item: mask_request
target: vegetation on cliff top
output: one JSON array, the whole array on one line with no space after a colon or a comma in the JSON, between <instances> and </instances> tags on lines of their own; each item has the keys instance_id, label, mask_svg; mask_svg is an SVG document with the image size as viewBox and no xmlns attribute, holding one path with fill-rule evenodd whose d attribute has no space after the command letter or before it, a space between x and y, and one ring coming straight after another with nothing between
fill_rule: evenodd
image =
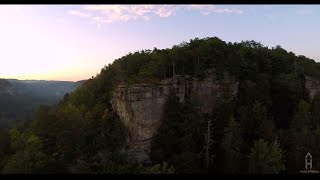
<instances>
[{"instance_id":1,"label":"vegetation on cliff top","mask_svg":"<svg viewBox=\"0 0 320 180\"><path fill-rule=\"evenodd\" d=\"M311 101L305 88L305 76L311 76L320 80L320 64L303 56L296 56L293 52L288 52L279 46L271 49L253 41L245 41L238 43L227 43L215 37L202 39L197 38L174 46L170 49L156 49L130 53L102 68L101 73L90 79L74 92L66 95L58 105L52 107L44 106L39 108L36 117L23 125L12 129L0 131L0 168L3 173L160 173L200 173L209 172L268 173L297 172L304 167L304 156L308 151L315 157L319 157L320 133L319 94ZM221 75L225 72L229 73L239 81L239 91L234 101L229 104L225 104L212 115L201 115L195 109L195 104L190 100L182 104L177 101L174 94L169 97L163 117L163 124L153 142L151 156L153 161L152 168L126 164L126 156L122 150L125 146L126 132L125 128L112 108L110 103L112 90L119 85L146 82L151 83L177 75L190 75L201 79L205 77L207 70L213 70L217 76ZM213 139L210 150L205 153L204 147L209 147L204 135L207 131L208 121L212 121L214 126L212 134ZM319 159L314 159L314 169L319 169L320 164Z\"/></svg>"}]
</instances>

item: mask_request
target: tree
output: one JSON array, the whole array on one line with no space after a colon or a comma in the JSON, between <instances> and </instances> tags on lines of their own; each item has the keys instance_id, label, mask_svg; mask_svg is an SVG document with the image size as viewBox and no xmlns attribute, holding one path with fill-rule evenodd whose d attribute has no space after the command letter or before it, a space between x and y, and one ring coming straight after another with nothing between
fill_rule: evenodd
<instances>
[{"instance_id":1,"label":"tree","mask_svg":"<svg viewBox=\"0 0 320 180\"><path fill-rule=\"evenodd\" d=\"M271 142L275 139L276 135L275 128L276 130L273 120L270 118L262 120L262 122L258 126L255 133L257 138L260 138L265 140L269 142Z\"/></svg>"},{"instance_id":2,"label":"tree","mask_svg":"<svg viewBox=\"0 0 320 180\"><path fill-rule=\"evenodd\" d=\"M312 117L313 126L315 127L319 127L320 125L320 92L318 92L314 97L312 103L311 109Z\"/></svg>"},{"instance_id":3,"label":"tree","mask_svg":"<svg viewBox=\"0 0 320 180\"><path fill-rule=\"evenodd\" d=\"M312 134L311 130L303 129L300 130L296 129L290 129L290 135L288 145L288 171L291 172L296 172L300 170L304 167L304 157L306 153L311 151L310 145L312 144Z\"/></svg>"},{"instance_id":4,"label":"tree","mask_svg":"<svg viewBox=\"0 0 320 180\"><path fill-rule=\"evenodd\" d=\"M193 173L218 171L233 172L241 172L248 169L245 159L245 152L251 153L250 162L250 173L278 173L284 169L280 147L274 145L273 139L279 136L283 149L288 171L296 172L303 167L304 154L309 151L315 157L319 157L320 111L320 92L315 96L311 105L301 100L306 100L305 75L320 79L320 64L303 56L297 56L279 47L271 49L253 41L244 41L240 43L227 43L216 37L201 39L197 38L173 47L162 50L145 50L127 54L101 69L100 73L85 82L80 88L66 96L58 105L53 107L43 106L39 108L33 121L12 129L7 133L0 133L0 160L4 159L0 164L8 172L44 172L49 167L56 172L73 172L108 173L117 173L146 172L135 165L126 165L126 156L120 155L125 144L125 128L113 110L111 100L115 87L144 82L154 83L176 75L191 75L201 84L206 86L213 83L207 81L203 83L202 78L211 72L219 82L225 74L229 74L240 84L232 83L239 87L236 97L229 102L227 95L228 88L218 92L213 114L202 114L197 104L191 100L193 91L199 91L191 84L178 84L186 88L184 103L172 92L164 106L161 128L151 142L151 158L155 166L149 169L151 173L167 172L168 167L162 162L167 162L174 167L176 173ZM12 114L0 113L1 119L6 120L7 116L14 119L22 112L12 104L20 105L31 100L27 97L19 96L13 104L7 103L7 95L1 95L2 112L15 112ZM216 155L215 163L209 163L212 153ZM215 128L212 134L211 129L213 117ZM234 112L236 117L230 117ZM213 146L219 148L209 149Z\"/></svg>"},{"instance_id":5,"label":"tree","mask_svg":"<svg viewBox=\"0 0 320 180\"><path fill-rule=\"evenodd\" d=\"M84 143L84 136L83 138L84 133L83 132L84 120L80 111L78 108L70 104L67 104L67 105L61 108L57 113L58 121L56 127L60 131L57 131L56 135L56 139L57 153L59 154L60 158L66 161L70 161L74 159L75 157L81 153L81 147L83 147Z\"/></svg>"},{"instance_id":6,"label":"tree","mask_svg":"<svg viewBox=\"0 0 320 180\"><path fill-rule=\"evenodd\" d=\"M312 144L310 150L311 152L312 150L312 155L315 157L320 157L320 150L319 152L320 146L320 127L317 127L314 132L313 137ZM314 163L313 168L315 169L319 169L320 167L320 160L319 158L315 158L317 159L314 159Z\"/></svg>"},{"instance_id":7,"label":"tree","mask_svg":"<svg viewBox=\"0 0 320 180\"><path fill-rule=\"evenodd\" d=\"M313 117L310 111L311 107L306 101L301 100L298 105L294 113L293 120L292 120L289 132L290 132L290 136L288 146L289 151L288 154L288 165L289 171L296 172L300 170L303 166L304 157L307 152L314 154L318 151L317 142L317 130L316 123L313 122L313 120L316 116Z\"/></svg>"},{"instance_id":8,"label":"tree","mask_svg":"<svg viewBox=\"0 0 320 180\"><path fill-rule=\"evenodd\" d=\"M203 146L203 138L204 130L206 134L208 134L207 129L206 123L206 119L203 118L198 109L199 105L196 99L190 98L191 99L186 99L182 107L182 122L180 126L181 130L182 130L183 134L181 137L181 142L180 149L187 149L190 151L195 152L199 152L200 146Z\"/></svg>"},{"instance_id":9,"label":"tree","mask_svg":"<svg viewBox=\"0 0 320 180\"><path fill-rule=\"evenodd\" d=\"M223 140L221 145L224 152L224 168L223 168L226 173L236 173L240 172L241 159L243 155L242 156L241 150L243 143L243 141L240 127L239 123L234 120L233 114L230 118L228 125L225 129L224 136Z\"/></svg>"},{"instance_id":10,"label":"tree","mask_svg":"<svg viewBox=\"0 0 320 180\"><path fill-rule=\"evenodd\" d=\"M202 123L204 122L198 113L196 107L192 103L187 100L184 104L180 103L178 98L173 91L171 92L164 107L163 117L163 121L161 126L158 131L158 133L155 137L151 144L151 159L156 163L167 162L171 164L175 167L177 173L191 173L200 172L203 165L201 162L201 148L204 144L203 139L203 132L206 132L203 130Z\"/></svg>"},{"instance_id":11,"label":"tree","mask_svg":"<svg viewBox=\"0 0 320 180\"><path fill-rule=\"evenodd\" d=\"M265 131L269 131L270 128L272 133L272 121L270 116L271 116L268 112L266 107L265 104L259 101L254 101L254 103L252 104L247 105L243 106L243 105L238 108L238 113L241 125L242 130L243 130L245 141L250 142L257 139L261 138L267 134L261 134ZM261 126L266 124L270 125L267 130L266 128ZM261 127L263 128L258 128Z\"/></svg>"},{"instance_id":12,"label":"tree","mask_svg":"<svg viewBox=\"0 0 320 180\"><path fill-rule=\"evenodd\" d=\"M208 120L207 130L204 134L205 139L204 141L205 157L205 166L207 170L209 169L209 165L210 165L213 159L212 160L213 155L211 155L211 152L213 148L213 136L212 138L213 131L213 127L211 121L211 119Z\"/></svg>"},{"instance_id":13,"label":"tree","mask_svg":"<svg viewBox=\"0 0 320 180\"><path fill-rule=\"evenodd\" d=\"M2 168L4 164L5 164L8 157L7 157L10 152L10 135L8 131L3 129L0 129L0 172Z\"/></svg>"},{"instance_id":14,"label":"tree","mask_svg":"<svg viewBox=\"0 0 320 180\"><path fill-rule=\"evenodd\" d=\"M23 149L24 145L24 142L23 141L21 132L15 128L14 128L10 130L10 144L11 144L10 146L11 148L14 152L19 150Z\"/></svg>"},{"instance_id":15,"label":"tree","mask_svg":"<svg viewBox=\"0 0 320 180\"><path fill-rule=\"evenodd\" d=\"M291 127L290 128L297 131L304 129L310 129L311 127L311 119L310 106L306 101L302 100L301 100L294 114L294 115L293 119L291 123Z\"/></svg>"},{"instance_id":16,"label":"tree","mask_svg":"<svg viewBox=\"0 0 320 180\"><path fill-rule=\"evenodd\" d=\"M40 106L37 111L35 119L33 122L34 131L39 138L40 138L43 143L44 148L45 148L48 153L54 153L56 150L55 143L56 145L56 137L57 131L59 131L56 126L57 118L55 112L52 107L46 106Z\"/></svg>"},{"instance_id":17,"label":"tree","mask_svg":"<svg viewBox=\"0 0 320 180\"><path fill-rule=\"evenodd\" d=\"M169 166L167 162L163 162L162 164L157 164L153 166L148 168L145 170L145 174L174 174L175 172L175 170L173 166Z\"/></svg>"},{"instance_id":18,"label":"tree","mask_svg":"<svg viewBox=\"0 0 320 180\"><path fill-rule=\"evenodd\" d=\"M151 158L157 162L161 162L164 160L170 159L170 155L171 156L180 152L179 143L180 145L180 138L183 133L181 130L181 125L183 122L183 117L182 110L183 112L183 107L178 98L174 93L175 92L170 92L170 93L164 107L164 111L162 119L163 119L161 127L159 129L158 133L155 137L152 143Z\"/></svg>"},{"instance_id":19,"label":"tree","mask_svg":"<svg viewBox=\"0 0 320 180\"><path fill-rule=\"evenodd\" d=\"M42 151L42 144L40 140L37 136L33 135L31 135L27 140L25 144L25 148L22 150L20 150L10 157L8 161L3 169L3 173L7 174L24 173L22 174L31 173L43 173L46 167L49 160L47 156Z\"/></svg>"},{"instance_id":20,"label":"tree","mask_svg":"<svg viewBox=\"0 0 320 180\"><path fill-rule=\"evenodd\" d=\"M253 115L252 113L253 121L253 125L254 123L253 129L254 135L254 139L259 139L261 138L266 140L270 140L274 139L274 126L273 121L271 116L268 112L266 107L265 104L262 103L258 101L256 101L253 106Z\"/></svg>"},{"instance_id":21,"label":"tree","mask_svg":"<svg viewBox=\"0 0 320 180\"><path fill-rule=\"evenodd\" d=\"M284 161L283 163L282 155L282 151L278 144L276 143L272 144L272 143L265 142L265 141L261 139L259 140L254 142L254 146L251 149L250 157L249 162L249 173L256 174L277 174L285 170Z\"/></svg>"}]
</instances>

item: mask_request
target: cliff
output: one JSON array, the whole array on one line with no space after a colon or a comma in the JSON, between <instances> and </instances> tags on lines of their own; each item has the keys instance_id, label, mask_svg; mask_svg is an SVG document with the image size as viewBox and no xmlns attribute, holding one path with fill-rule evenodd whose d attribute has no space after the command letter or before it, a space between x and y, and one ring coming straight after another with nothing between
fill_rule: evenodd
<instances>
[{"instance_id":1,"label":"cliff","mask_svg":"<svg viewBox=\"0 0 320 180\"><path fill-rule=\"evenodd\" d=\"M203 113L212 113L221 102L229 101L237 94L238 86L238 82L232 77L227 74L219 80L212 74L202 80L190 77L186 77L176 76L172 78L164 80L156 84L139 84L127 87L123 86L114 90L111 102L113 108L117 113L119 117L128 130L127 145L127 151L129 155L139 162L149 162L150 144L152 137L156 134L161 122L164 105L171 90L175 92L181 102L192 96L199 102L199 110Z\"/></svg>"},{"instance_id":2,"label":"cliff","mask_svg":"<svg viewBox=\"0 0 320 180\"><path fill-rule=\"evenodd\" d=\"M320 92L320 84L319 80L316 79L312 77L306 76L305 77L306 80L305 87L309 92L309 96L310 100L311 103L313 99L317 92Z\"/></svg>"}]
</instances>

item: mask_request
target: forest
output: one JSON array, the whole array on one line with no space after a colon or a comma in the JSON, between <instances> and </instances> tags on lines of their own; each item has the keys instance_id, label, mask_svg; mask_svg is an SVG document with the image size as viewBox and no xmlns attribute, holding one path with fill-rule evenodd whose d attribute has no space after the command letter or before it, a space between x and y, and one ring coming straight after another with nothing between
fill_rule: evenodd
<instances>
[{"instance_id":1,"label":"forest","mask_svg":"<svg viewBox=\"0 0 320 180\"><path fill-rule=\"evenodd\" d=\"M28 80L6 79L0 79L0 127L6 128L15 126L22 123L26 120L31 118L39 105L52 105L58 102L63 97L65 93L71 92L81 85L84 81L73 82L65 81L56 81L34 80Z\"/></svg>"},{"instance_id":2,"label":"forest","mask_svg":"<svg viewBox=\"0 0 320 180\"><path fill-rule=\"evenodd\" d=\"M270 174L297 173L304 168L305 155L310 152L313 158L313 169L320 170L320 92L311 99L305 85L307 76L320 80L320 64L304 56L298 56L278 46L269 48L256 41L226 42L216 37L202 38L195 38L166 49L143 50L128 54L103 67L100 73L85 82L73 92L66 94L60 102L51 106L43 105L38 108L33 118L13 128L1 128L0 133L0 171L4 174L29 173L34 174L42 173L101 174L175 174L229 173L252 174ZM205 78L207 70L213 70L218 77L227 71L239 81L239 90L232 102L223 104L213 115L201 114L197 111L196 104L189 98L182 104L173 92L167 99L161 127L151 143L151 164L147 165L128 163L125 151L127 130L110 104L112 91L120 85L130 85L140 83L155 83L175 75L192 76L201 79Z\"/></svg>"}]
</instances>

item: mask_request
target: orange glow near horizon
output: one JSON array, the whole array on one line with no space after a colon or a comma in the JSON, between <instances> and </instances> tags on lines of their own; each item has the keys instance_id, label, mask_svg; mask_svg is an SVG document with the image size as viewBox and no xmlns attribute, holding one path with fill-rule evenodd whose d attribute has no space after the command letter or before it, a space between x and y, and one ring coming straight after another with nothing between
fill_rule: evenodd
<instances>
[{"instance_id":1,"label":"orange glow near horizon","mask_svg":"<svg viewBox=\"0 0 320 180\"><path fill-rule=\"evenodd\" d=\"M259 42L268 47L279 45L288 51L311 58L318 62L320 61L320 55L318 50L319 44L317 39L320 29L319 23L315 23L319 18L319 13L320 6L271 6L267 8L263 6L225 5L0 5L0 78L51 80L61 80L76 81L90 78L100 72L101 68L126 54L147 49L165 49L194 38L217 37L227 42L240 42L244 40L253 40Z\"/></svg>"},{"instance_id":2,"label":"orange glow near horizon","mask_svg":"<svg viewBox=\"0 0 320 180\"><path fill-rule=\"evenodd\" d=\"M98 56L91 50L95 47L91 42L84 38L74 29L69 28L70 24L64 25L59 22L53 22L43 17L31 17L31 9L27 6L23 6L23 10L15 8L17 6L4 6L0 5L0 47L1 51L0 56L0 78L26 80L24 79L47 80L59 80L76 81L90 78L94 74L102 68L100 63L93 64L89 61L92 59L99 60L102 55Z\"/></svg>"}]
</instances>

